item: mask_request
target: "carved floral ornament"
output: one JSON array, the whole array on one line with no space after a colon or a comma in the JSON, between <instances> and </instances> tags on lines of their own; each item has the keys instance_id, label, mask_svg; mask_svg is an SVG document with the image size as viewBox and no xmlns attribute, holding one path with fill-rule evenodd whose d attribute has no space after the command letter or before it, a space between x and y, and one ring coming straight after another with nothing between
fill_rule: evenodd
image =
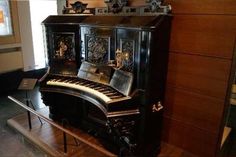
<instances>
[{"instance_id":1,"label":"carved floral ornament","mask_svg":"<svg viewBox=\"0 0 236 157\"><path fill-rule=\"evenodd\" d=\"M162 5L163 1L164 0L145 0L146 4L145 6L135 7L133 7L129 6L129 0L104 0L104 2L107 6L108 7L94 8L87 8L88 3L83 3L79 1L75 1L77 2L70 4L69 5L68 0L66 0L66 5L63 10L63 14L68 14L72 13L77 14L85 14L104 15L114 14L135 15L145 15L150 14L148 15L157 14L166 14L170 12L171 12L171 6L169 5ZM70 5L71 7L68 6Z\"/></svg>"}]
</instances>

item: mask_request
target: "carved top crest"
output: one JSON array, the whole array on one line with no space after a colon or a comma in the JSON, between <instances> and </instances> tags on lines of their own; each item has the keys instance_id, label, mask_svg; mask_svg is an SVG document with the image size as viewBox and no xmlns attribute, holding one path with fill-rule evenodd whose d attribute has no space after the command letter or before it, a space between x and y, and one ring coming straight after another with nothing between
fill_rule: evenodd
<instances>
[{"instance_id":1,"label":"carved top crest","mask_svg":"<svg viewBox=\"0 0 236 157\"><path fill-rule=\"evenodd\" d=\"M75 14L84 14L103 15L121 15L130 16L149 15L155 15L153 16L160 14L167 14L171 12L171 6L169 5L161 5L163 4L163 0L145 0L146 4L147 5L141 6L134 6L136 7L129 6L129 0L104 0L105 4L106 2L107 7L89 8L87 8L87 4L83 4L82 2L78 1L73 4L71 4L72 8L67 7L69 6L64 7L63 13L66 14L74 13Z\"/></svg>"},{"instance_id":2,"label":"carved top crest","mask_svg":"<svg viewBox=\"0 0 236 157\"><path fill-rule=\"evenodd\" d=\"M146 4L145 6L135 7L128 6L128 0L104 0L104 1L107 5L107 7L105 8L95 8L95 15L109 15L113 14L124 15L149 15L166 14L170 12L171 12L171 6L169 5L162 5L163 1L164 0L145 0Z\"/></svg>"}]
</instances>

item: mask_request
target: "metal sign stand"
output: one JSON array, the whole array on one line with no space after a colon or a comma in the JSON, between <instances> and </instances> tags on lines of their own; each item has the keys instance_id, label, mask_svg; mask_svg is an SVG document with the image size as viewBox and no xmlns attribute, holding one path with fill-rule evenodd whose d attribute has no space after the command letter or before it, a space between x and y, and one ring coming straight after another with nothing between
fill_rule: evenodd
<instances>
[{"instance_id":1,"label":"metal sign stand","mask_svg":"<svg viewBox=\"0 0 236 157\"><path fill-rule=\"evenodd\" d=\"M18 88L18 90L24 90L25 92L25 98L26 104L29 108L31 104L31 108L32 106L33 110L36 110L34 105L31 100L28 96L28 92L29 90L33 90L35 86L36 82L37 84L37 79L27 78L23 78ZM29 128L30 129L32 128L31 119L30 111L27 111L28 116ZM38 118L40 122L42 126L43 124L42 120L38 117Z\"/></svg>"}]
</instances>

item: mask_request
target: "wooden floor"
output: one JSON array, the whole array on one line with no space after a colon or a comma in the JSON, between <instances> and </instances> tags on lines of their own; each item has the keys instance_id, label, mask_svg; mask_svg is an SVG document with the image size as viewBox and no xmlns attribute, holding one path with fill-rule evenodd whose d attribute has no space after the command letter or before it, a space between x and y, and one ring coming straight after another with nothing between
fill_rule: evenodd
<instances>
[{"instance_id":1,"label":"wooden floor","mask_svg":"<svg viewBox=\"0 0 236 157\"><path fill-rule=\"evenodd\" d=\"M67 153L64 153L63 136L62 131L54 127L48 123L43 121L43 126L35 115L31 115L32 123L32 128L30 131L28 124L27 113L24 113L12 118L7 121L8 125L15 129L27 138L33 143L46 152L51 156L55 156L56 157L61 156L80 157L97 157L116 156L106 150L108 153L103 154L105 148L101 144L97 139L78 129L74 128L68 128L78 135L86 140L87 140L96 144L98 149L95 149L77 140L76 140L71 136L67 135ZM162 147L161 152L157 157L196 157L174 146L169 145L165 143L162 143ZM49 109L45 108L39 111L42 115L47 116L48 114L48 110ZM98 150L103 150L102 152Z\"/></svg>"}]
</instances>

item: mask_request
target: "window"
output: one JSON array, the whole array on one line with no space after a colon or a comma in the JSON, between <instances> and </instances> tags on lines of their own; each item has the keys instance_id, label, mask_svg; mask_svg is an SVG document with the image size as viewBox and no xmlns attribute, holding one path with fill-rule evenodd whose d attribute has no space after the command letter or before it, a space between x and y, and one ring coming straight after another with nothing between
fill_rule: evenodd
<instances>
[{"instance_id":1,"label":"window","mask_svg":"<svg viewBox=\"0 0 236 157\"><path fill-rule=\"evenodd\" d=\"M18 16L17 5L17 1L9 0L0 0L0 45L21 43L20 42L20 36Z\"/></svg>"},{"instance_id":2,"label":"window","mask_svg":"<svg viewBox=\"0 0 236 157\"><path fill-rule=\"evenodd\" d=\"M7 0L0 0L0 36L3 36L12 35L12 28L11 19L10 8L9 1Z\"/></svg>"}]
</instances>

